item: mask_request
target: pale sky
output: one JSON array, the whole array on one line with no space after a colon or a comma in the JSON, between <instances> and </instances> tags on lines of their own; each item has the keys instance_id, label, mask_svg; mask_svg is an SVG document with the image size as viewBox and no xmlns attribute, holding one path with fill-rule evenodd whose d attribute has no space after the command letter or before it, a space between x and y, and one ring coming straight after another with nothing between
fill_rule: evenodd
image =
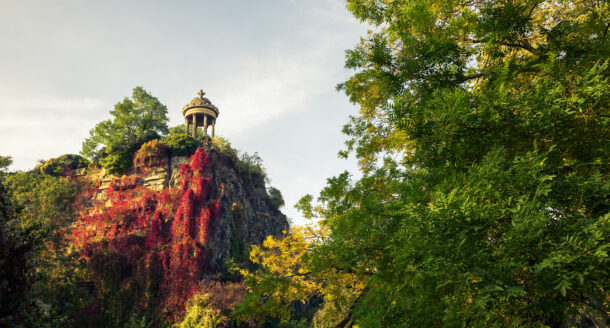
<instances>
[{"instance_id":1,"label":"pale sky","mask_svg":"<svg viewBox=\"0 0 610 328\"><path fill-rule=\"evenodd\" d=\"M168 107L171 126L183 123L181 109L201 88L220 111L216 128L217 134L229 139L235 148L260 155L273 185L282 191L287 204L282 210L298 224L305 223L292 205L307 192L316 195L325 184L326 179L347 169L356 173L356 161L337 159L337 152L342 149L345 138L340 132L342 127L357 110L342 93L336 92L334 87L352 74L344 68L345 49L352 48L366 32L367 27L351 16L341 0L177 1L59 1L0 0L0 155L14 157L13 170L29 170L41 159L47 159L68 153L78 153L89 130L99 122L110 117L109 111L139 84Z\"/></svg>"}]
</instances>

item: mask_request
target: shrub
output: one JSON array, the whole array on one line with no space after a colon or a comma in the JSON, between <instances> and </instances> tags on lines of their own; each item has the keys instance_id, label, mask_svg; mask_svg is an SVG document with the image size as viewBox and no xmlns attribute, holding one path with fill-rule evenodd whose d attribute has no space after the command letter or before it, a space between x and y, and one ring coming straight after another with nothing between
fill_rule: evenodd
<instances>
[{"instance_id":1,"label":"shrub","mask_svg":"<svg viewBox=\"0 0 610 328\"><path fill-rule=\"evenodd\" d=\"M221 152L226 154L232 157L238 157L238 151L233 148L232 148L231 144L229 140L220 136L215 136L212 140L213 145Z\"/></svg>"},{"instance_id":2,"label":"shrub","mask_svg":"<svg viewBox=\"0 0 610 328\"><path fill-rule=\"evenodd\" d=\"M279 209L286 204L281 193L277 188L273 187L269 187L267 191L270 198L271 204L276 210L280 210Z\"/></svg>"},{"instance_id":3,"label":"shrub","mask_svg":"<svg viewBox=\"0 0 610 328\"><path fill-rule=\"evenodd\" d=\"M167 155L168 147L164 143L158 142L160 140L156 139L146 143L135 153L133 161L134 166L137 170L157 165L164 165L164 160Z\"/></svg>"},{"instance_id":4,"label":"shrub","mask_svg":"<svg viewBox=\"0 0 610 328\"><path fill-rule=\"evenodd\" d=\"M163 138L162 142L166 145L170 155L173 156L189 156L193 154L198 147L198 142L190 136L183 134L172 134Z\"/></svg>"},{"instance_id":5,"label":"shrub","mask_svg":"<svg viewBox=\"0 0 610 328\"><path fill-rule=\"evenodd\" d=\"M88 167L89 161L83 157L79 155L71 154L65 154L55 158L51 158L35 168L42 174L57 176L64 175L70 175L71 171L81 168Z\"/></svg>"},{"instance_id":6,"label":"shrub","mask_svg":"<svg viewBox=\"0 0 610 328\"><path fill-rule=\"evenodd\" d=\"M263 184L269 182L265 168L264 168L262 159L256 152L251 155L246 152L242 152L233 148L229 140L219 136L212 140L214 146L222 153L228 156L233 162L236 169L239 173L249 175L251 180L253 175L259 175L262 179Z\"/></svg>"},{"instance_id":7,"label":"shrub","mask_svg":"<svg viewBox=\"0 0 610 328\"><path fill-rule=\"evenodd\" d=\"M130 168L131 164L131 156L130 152L124 151L118 151L111 153L104 157L99 159L99 162L102 167L106 169L107 173L112 174L119 174L123 173Z\"/></svg>"}]
</instances>

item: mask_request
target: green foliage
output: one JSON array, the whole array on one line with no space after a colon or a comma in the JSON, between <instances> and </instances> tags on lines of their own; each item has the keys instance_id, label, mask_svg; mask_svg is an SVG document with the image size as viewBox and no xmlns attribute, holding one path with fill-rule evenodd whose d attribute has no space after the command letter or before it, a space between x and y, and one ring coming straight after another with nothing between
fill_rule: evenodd
<instances>
[{"instance_id":1,"label":"green foliage","mask_svg":"<svg viewBox=\"0 0 610 328\"><path fill-rule=\"evenodd\" d=\"M186 135L185 130L184 124L180 124L172 127L169 127L168 131L167 136L182 135Z\"/></svg>"},{"instance_id":2,"label":"green foliage","mask_svg":"<svg viewBox=\"0 0 610 328\"><path fill-rule=\"evenodd\" d=\"M25 301L23 294L29 286L29 280L27 276L28 270L27 262L29 255L30 245L24 241L19 230L15 228L13 224L16 217L15 207L9 196L9 194L4 182L4 178L0 175L0 289L0 326L16 326L21 316L25 315L24 306Z\"/></svg>"},{"instance_id":3,"label":"green foliage","mask_svg":"<svg viewBox=\"0 0 610 328\"><path fill-rule=\"evenodd\" d=\"M238 232L236 227L235 222L243 222L244 216L244 209L242 205L237 203L233 203L231 209L233 220L231 227L230 248L231 260L231 264L234 260L239 263L243 263L247 261L248 257L248 251L242 236L240 236Z\"/></svg>"},{"instance_id":4,"label":"green foliage","mask_svg":"<svg viewBox=\"0 0 610 328\"><path fill-rule=\"evenodd\" d=\"M188 309L185 318L180 324L180 328L213 328L218 327L221 323L221 316L219 312L207 306L207 300L208 296L204 294L198 295L192 300L192 305Z\"/></svg>"},{"instance_id":5,"label":"green foliage","mask_svg":"<svg viewBox=\"0 0 610 328\"><path fill-rule=\"evenodd\" d=\"M37 165L35 169L42 174L52 175L56 176L65 175L69 175L70 172L74 170L87 167L89 165L89 161L81 156L73 154L65 154L56 158L52 158L46 161L42 165Z\"/></svg>"},{"instance_id":6,"label":"green foliage","mask_svg":"<svg viewBox=\"0 0 610 328\"><path fill-rule=\"evenodd\" d=\"M260 264L260 268L253 273L242 270L249 293L245 297L244 303L240 304L234 314L237 318L254 317L261 324L269 317L278 319L282 322L289 322L292 316L291 306L292 302L306 302L320 291L322 284L316 279L311 277L302 259L310 250L307 243L306 236L301 228L295 228L291 234L286 233L282 238L276 238L272 236L268 236L261 246L253 245L250 254L250 262Z\"/></svg>"},{"instance_id":7,"label":"green foliage","mask_svg":"<svg viewBox=\"0 0 610 328\"><path fill-rule=\"evenodd\" d=\"M609 4L592 1L575 2L531 1L445 2L348 0L348 8L357 18L379 27L347 54L346 66L356 73L339 86L361 110L343 130L350 138L342 155L353 153L359 159L363 177L354 182L348 173L330 179L318 198L318 204L312 205L313 197L306 196L297 205L307 217L320 216L331 231L328 239L313 250L309 267L314 273L329 270L354 273L367 285L362 295L348 304L352 322L360 327L525 327L581 325L608 326L610 269L610 202L610 103L608 22Z\"/></svg>"},{"instance_id":8,"label":"green foliage","mask_svg":"<svg viewBox=\"0 0 610 328\"><path fill-rule=\"evenodd\" d=\"M0 175L2 175L6 173L8 169L9 166L12 165L13 161L11 157L9 156L0 156Z\"/></svg>"},{"instance_id":9,"label":"green foliage","mask_svg":"<svg viewBox=\"0 0 610 328\"><path fill-rule=\"evenodd\" d=\"M20 224L24 230L28 231L33 243L42 243L52 236L55 242L59 243L61 236L53 233L72 224L74 214L72 205L75 201L78 189L78 184L66 177L60 177L38 174L34 172L19 172L6 176L7 182L11 189L11 195L15 204L19 207L19 213Z\"/></svg>"},{"instance_id":10,"label":"green foliage","mask_svg":"<svg viewBox=\"0 0 610 328\"><path fill-rule=\"evenodd\" d=\"M264 184L269 182L265 168L264 168L262 159L257 153L251 154L234 149L228 139L218 136L212 140L214 146L221 152L231 158L236 169L240 173L249 177L252 182L259 182L264 188Z\"/></svg>"},{"instance_id":11,"label":"green foliage","mask_svg":"<svg viewBox=\"0 0 610 328\"><path fill-rule=\"evenodd\" d=\"M185 128L184 124L180 124L173 127L170 127L167 136L178 135L188 135L185 133ZM196 140L202 140L204 137L204 131L203 127L199 126L197 129L197 136ZM192 125L189 131L189 136L191 136L192 132Z\"/></svg>"},{"instance_id":12,"label":"green foliage","mask_svg":"<svg viewBox=\"0 0 610 328\"><path fill-rule=\"evenodd\" d=\"M238 151L233 148L229 140L226 138L219 136L215 136L215 137L212 141L213 145L220 151L226 154L231 155L238 156Z\"/></svg>"},{"instance_id":13,"label":"green foliage","mask_svg":"<svg viewBox=\"0 0 610 328\"><path fill-rule=\"evenodd\" d=\"M87 293L77 288L76 283L83 280L84 274L82 266L79 262L77 254L71 251L64 237L73 221L74 210L72 206L76 199L78 190L81 186L75 181L67 177L40 174L35 171L14 173L6 176L11 192L12 201L16 205L17 211L14 223L31 249L28 254L27 263L23 268L28 270L29 285L27 291L20 296L27 306L28 315L21 320L22 325L41 327L61 325L69 325L70 318L74 316L87 298Z\"/></svg>"},{"instance_id":14,"label":"green foliage","mask_svg":"<svg viewBox=\"0 0 610 328\"><path fill-rule=\"evenodd\" d=\"M226 281L233 282L238 282L242 280L242 275L241 275L239 266L236 264L233 258L224 261L224 267L222 273L222 280L226 282Z\"/></svg>"},{"instance_id":15,"label":"green foliage","mask_svg":"<svg viewBox=\"0 0 610 328\"><path fill-rule=\"evenodd\" d=\"M146 318L146 316L141 317L141 318L137 315L133 313L129 320L124 326L123 324L123 328L145 328L150 327L150 326Z\"/></svg>"},{"instance_id":16,"label":"green foliage","mask_svg":"<svg viewBox=\"0 0 610 328\"><path fill-rule=\"evenodd\" d=\"M122 173L131 166L131 156L143 143L160 137L168 132L167 121L168 123L167 108L140 86L133 89L132 98L125 97L123 101L116 104L110 112L113 118L99 123L90 132L90 137L83 142L81 154L92 159L99 159L99 163L110 173L115 174Z\"/></svg>"},{"instance_id":17,"label":"green foliage","mask_svg":"<svg viewBox=\"0 0 610 328\"><path fill-rule=\"evenodd\" d=\"M269 195L272 207L279 210L279 209L285 205L285 202L280 190L274 187L270 187L267 189L268 195Z\"/></svg>"},{"instance_id":18,"label":"green foliage","mask_svg":"<svg viewBox=\"0 0 610 328\"><path fill-rule=\"evenodd\" d=\"M171 156L191 156L195 151L198 147L198 142L191 137L183 133L181 134L170 134L161 140L166 145Z\"/></svg>"},{"instance_id":19,"label":"green foliage","mask_svg":"<svg viewBox=\"0 0 610 328\"><path fill-rule=\"evenodd\" d=\"M129 168L131 167L132 161L132 151L116 151L105 156L99 159L100 165L106 169L107 173L112 174L119 175L125 172Z\"/></svg>"},{"instance_id":20,"label":"green foliage","mask_svg":"<svg viewBox=\"0 0 610 328\"><path fill-rule=\"evenodd\" d=\"M305 218L310 219L311 219L315 217L313 206L312 207L313 196L309 194L308 194L304 196L294 205L294 209L295 208L301 212Z\"/></svg>"},{"instance_id":21,"label":"green foliage","mask_svg":"<svg viewBox=\"0 0 610 328\"><path fill-rule=\"evenodd\" d=\"M349 272L342 272L332 269L317 270L311 263L312 250L323 245L328 235L328 230L325 226L313 227L297 227L280 238L268 236L261 246L253 245L250 254L250 262L260 265L251 272L242 270L249 292L245 297L244 302L238 306L234 314L239 319L250 315L266 327L282 327L303 326L310 322L316 327L340 327L339 322L346 322L350 319L349 307L361 293L364 287L356 275ZM323 310L317 311L323 298L324 304Z\"/></svg>"},{"instance_id":22,"label":"green foliage","mask_svg":"<svg viewBox=\"0 0 610 328\"><path fill-rule=\"evenodd\" d=\"M263 164L262 158L257 153L251 154L245 152L241 154L241 155L236 163L237 170L241 173L245 173L251 175L257 175L264 178L264 182L268 182L267 174Z\"/></svg>"}]
</instances>

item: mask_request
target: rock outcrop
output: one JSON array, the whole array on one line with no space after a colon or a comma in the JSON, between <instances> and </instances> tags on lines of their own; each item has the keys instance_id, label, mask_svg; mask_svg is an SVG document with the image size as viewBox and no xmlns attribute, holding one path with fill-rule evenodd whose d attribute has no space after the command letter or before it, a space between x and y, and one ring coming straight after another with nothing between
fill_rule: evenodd
<instances>
[{"instance_id":1,"label":"rock outcrop","mask_svg":"<svg viewBox=\"0 0 610 328\"><path fill-rule=\"evenodd\" d=\"M211 169L210 174L216 187L216 197L220 196L220 214L213 222L209 240L206 247L212 270L217 272L222 270L226 259L233 258L240 259L247 255L247 245L254 244L259 244L269 235L279 235L289 228L286 216L277 209L273 207L265 186L265 177L255 172L241 172L238 168L237 159L226 154L214 148L207 149ZM154 190L161 190L165 188L177 188L180 183L180 166L189 161L189 157L175 156L166 158L163 165L152 167L137 180L138 184ZM102 168L100 172L87 174L87 178L98 182L98 191L94 198L104 199L104 190L108 189L114 176L107 175Z\"/></svg>"}]
</instances>

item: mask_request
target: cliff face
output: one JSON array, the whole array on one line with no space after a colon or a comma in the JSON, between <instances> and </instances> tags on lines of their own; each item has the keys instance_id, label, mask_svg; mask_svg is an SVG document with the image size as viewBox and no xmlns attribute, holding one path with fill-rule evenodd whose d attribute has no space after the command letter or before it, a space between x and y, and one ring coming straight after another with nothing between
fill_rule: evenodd
<instances>
[{"instance_id":1,"label":"cliff face","mask_svg":"<svg viewBox=\"0 0 610 328\"><path fill-rule=\"evenodd\" d=\"M210 155L211 173L218 190L223 187L223 194L220 200L220 216L214 227L212 240L215 246L212 258L217 264L221 264L223 260L230 256L237 257L241 256L245 246L251 244L260 244L269 235L279 235L289 228L286 216L271 205L271 201L266 191L264 179L261 175L240 173L236 168L231 158L220 152L212 151Z\"/></svg>"},{"instance_id":2,"label":"cliff face","mask_svg":"<svg viewBox=\"0 0 610 328\"><path fill-rule=\"evenodd\" d=\"M271 201L266 191L264 177L256 173L240 172L234 158L213 148L207 150L209 155L210 173L215 188L215 193L212 197L219 198L220 208L219 216L213 222L210 230L209 239L205 246L206 251L212 270L217 272L223 269L224 261L230 258L242 258L247 250L247 244L260 244L269 235L278 235L289 228L286 216L271 205ZM154 190L162 190L166 188L178 188L180 184L180 166L189 162L189 157L175 156L165 158L162 165L153 166L137 180L138 184ZM113 177L108 175L103 171L88 176L91 180L98 181L99 191L93 197L97 199L104 199L104 193L109 187Z\"/></svg>"}]
</instances>

